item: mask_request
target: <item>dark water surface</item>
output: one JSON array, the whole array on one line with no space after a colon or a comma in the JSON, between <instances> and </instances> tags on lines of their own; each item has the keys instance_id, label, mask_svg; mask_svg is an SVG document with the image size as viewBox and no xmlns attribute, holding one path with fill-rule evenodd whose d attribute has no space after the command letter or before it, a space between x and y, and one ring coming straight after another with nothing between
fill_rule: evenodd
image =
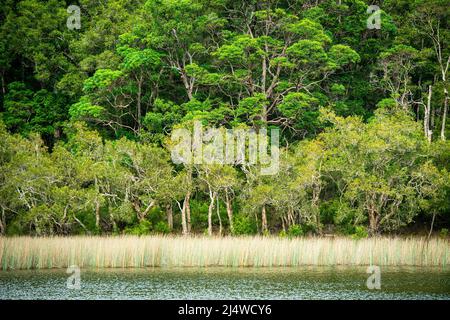
<instances>
[{"instance_id":1,"label":"dark water surface","mask_svg":"<svg viewBox=\"0 0 450 320\"><path fill-rule=\"evenodd\" d=\"M218 268L163 268L141 269L110 269L88 270L80 269L80 289L71 289L66 286L70 275L64 270L12 271L0 271L0 299L171 299L377 299L439 299L450 300L450 268L397 268L387 267L381 268L381 290L368 290L366 282L369 276L366 272L366 267L312 267L290 268Z\"/></svg>"}]
</instances>

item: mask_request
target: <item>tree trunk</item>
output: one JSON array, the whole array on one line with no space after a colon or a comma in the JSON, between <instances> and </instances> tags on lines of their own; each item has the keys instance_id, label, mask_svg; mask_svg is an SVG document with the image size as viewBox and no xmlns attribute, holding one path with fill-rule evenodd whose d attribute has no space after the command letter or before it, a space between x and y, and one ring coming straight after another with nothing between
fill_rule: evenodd
<instances>
[{"instance_id":1,"label":"tree trunk","mask_svg":"<svg viewBox=\"0 0 450 320\"><path fill-rule=\"evenodd\" d=\"M73 214L73 217L76 222L85 230L87 234L91 234L90 233L86 226Z\"/></svg>"},{"instance_id":2,"label":"tree trunk","mask_svg":"<svg viewBox=\"0 0 450 320\"><path fill-rule=\"evenodd\" d=\"M432 91L432 87L430 84L429 89L428 97L427 102L427 103L425 107L424 122L424 131L426 139L431 143L432 137L432 132L430 129L430 123L431 105Z\"/></svg>"},{"instance_id":3,"label":"tree trunk","mask_svg":"<svg viewBox=\"0 0 450 320\"><path fill-rule=\"evenodd\" d=\"M430 103L430 125L429 127L431 132L433 132L433 130L435 127L435 120L436 110L432 108L432 106Z\"/></svg>"},{"instance_id":4,"label":"tree trunk","mask_svg":"<svg viewBox=\"0 0 450 320\"><path fill-rule=\"evenodd\" d=\"M223 229L222 225L222 221L220 215L219 198L220 197L216 197L217 203L217 214L219 222L219 235L222 236L222 229Z\"/></svg>"},{"instance_id":5,"label":"tree trunk","mask_svg":"<svg viewBox=\"0 0 450 320\"><path fill-rule=\"evenodd\" d=\"M133 207L136 213L136 215L138 219L139 222L142 221L142 217L140 205L138 201L133 201Z\"/></svg>"},{"instance_id":6,"label":"tree trunk","mask_svg":"<svg viewBox=\"0 0 450 320\"><path fill-rule=\"evenodd\" d=\"M226 202L226 208L229 221L230 231L232 235L234 233L233 216L233 212L231 200L230 198L227 190L225 190Z\"/></svg>"},{"instance_id":7,"label":"tree trunk","mask_svg":"<svg viewBox=\"0 0 450 320\"><path fill-rule=\"evenodd\" d=\"M266 207L267 206L263 205L262 210L262 230L263 234L267 232L268 230L267 224Z\"/></svg>"},{"instance_id":8,"label":"tree trunk","mask_svg":"<svg viewBox=\"0 0 450 320\"><path fill-rule=\"evenodd\" d=\"M183 202L183 206L181 212L182 231L183 235L187 235L188 233L188 231L186 221L186 217L187 199L188 195L186 195L184 200Z\"/></svg>"},{"instance_id":9,"label":"tree trunk","mask_svg":"<svg viewBox=\"0 0 450 320\"><path fill-rule=\"evenodd\" d=\"M191 217L190 202L191 192L189 191L186 196L186 211L187 229L187 233L190 234L191 232Z\"/></svg>"},{"instance_id":10,"label":"tree trunk","mask_svg":"<svg viewBox=\"0 0 450 320\"><path fill-rule=\"evenodd\" d=\"M289 228L290 226L295 224L295 221L293 213L293 209L291 208L292 207L288 208L287 225Z\"/></svg>"},{"instance_id":11,"label":"tree trunk","mask_svg":"<svg viewBox=\"0 0 450 320\"><path fill-rule=\"evenodd\" d=\"M116 231L117 227L114 217L114 216L111 210L109 208L109 212L110 220L112 225L113 231Z\"/></svg>"},{"instance_id":12,"label":"tree trunk","mask_svg":"<svg viewBox=\"0 0 450 320\"><path fill-rule=\"evenodd\" d=\"M444 92L445 97L444 100L444 109L442 117L441 137L441 140L445 141L446 140L445 133L446 121L448 106L448 91L445 87Z\"/></svg>"},{"instance_id":13,"label":"tree trunk","mask_svg":"<svg viewBox=\"0 0 450 320\"><path fill-rule=\"evenodd\" d=\"M378 228L378 219L377 214L374 208L369 208L369 232L370 236L374 236L377 234Z\"/></svg>"},{"instance_id":14,"label":"tree trunk","mask_svg":"<svg viewBox=\"0 0 450 320\"><path fill-rule=\"evenodd\" d=\"M255 211L255 220L257 228L257 233L259 234L261 233L259 224L258 215L257 211Z\"/></svg>"},{"instance_id":15,"label":"tree trunk","mask_svg":"<svg viewBox=\"0 0 450 320\"><path fill-rule=\"evenodd\" d=\"M214 201L216 196L216 192L214 192L210 191L210 202L208 210L208 235L211 236L212 236L212 215L214 207Z\"/></svg>"},{"instance_id":16,"label":"tree trunk","mask_svg":"<svg viewBox=\"0 0 450 320\"><path fill-rule=\"evenodd\" d=\"M188 77L184 71L181 71L181 75L182 81L185 87L188 98L190 101L193 100L193 89L189 82L189 81Z\"/></svg>"},{"instance_id":17,"label":"tree trunk","mask_svg":"<svg viewBox=\"0 0 450 320\"><path fill-rule=\"evenodd\" d=\"M168 204L166 207L167 221L170 232L171 231L173 230L173 211L172 204Z\"/></svg>"},{"instance_id":18,"label":"tree trunk","mask_svg":"<svg viewBox=\"0 0 450 320\"><path fill-rule=\"evenodd\" d=\"M433 212L432 222L431 223L430 230L428 236L427 240L428 239L429 240L432 234L433 230L434 224L436 214L437 213Z\"/></svg>"}]
</instances>

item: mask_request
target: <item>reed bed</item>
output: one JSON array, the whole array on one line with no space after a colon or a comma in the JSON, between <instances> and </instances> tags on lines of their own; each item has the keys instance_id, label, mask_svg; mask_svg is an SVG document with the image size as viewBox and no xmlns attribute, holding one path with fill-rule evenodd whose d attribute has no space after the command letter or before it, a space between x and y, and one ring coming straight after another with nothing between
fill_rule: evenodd
<instances>
[{"instance_id":1,"label":"reed bed","mask_svg":"<svg viewBox=\"0 0 450 320\"><path fill-rule=\"evenodd\" d=\"M82 268L128 268L151 267L202 267L213 266L252 267L299 266L312 265L323 266L342 265L417 266L448 266L450 261L449 248L449 241L445 239L403 238L375 238L356 240L345 238L299 238L291 239L271 237L227 237L223 238L158 236L137 237L133 236L122 236L118 237L0 237L0 256L1 270L66 268L71 265L76 265Z\"/></svg>"}]
</instances>

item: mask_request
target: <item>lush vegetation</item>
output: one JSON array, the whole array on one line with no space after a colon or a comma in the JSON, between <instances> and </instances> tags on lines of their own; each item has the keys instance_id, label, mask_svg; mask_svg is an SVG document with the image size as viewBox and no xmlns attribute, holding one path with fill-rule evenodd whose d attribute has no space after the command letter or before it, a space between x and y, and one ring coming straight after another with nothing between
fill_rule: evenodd
<instances>
[{"instance_id":1,"label":"lush vegetation","mask_svg":"<svg viewBox=\"0 0 450 320\"><path fill-rule=\"evenodd\" d=\"M5 270L65 268L75 265L81 268L131 268L154 267L204 267L213 266L236 267L281 267L308 266L333 266L337 265L356 266L366 265L389 266L432 266L446 268L450 262L448 251L448 240L436 238L428 240L424 238L390 238L380 237L368 239L354 240L347 238L328 239L324 238L294 238L290 239L277 237L196 237L149 236L83 237L6 237L0 238L0 269Z\"/></svg>"},{"instance_id":2,"label":"lush vegetation","mask_svg":"<svg viewBox=\"0 0 450 320\"><path fill-rule=\"evenodd\" d=\"M367 29L369 1L355 0L248 0L127 0L75 1L81 9L81 29L70 30L66 25L70 1L6 0L0 9L0 234L56 235L131 234L169 233L222 235L271 234L288 237L335 232L361 238L370 235L438 229L444 237L450 225L450 145L448 141L448 72L450 61L449 0L385 0L381 6L381 29ZM190 128L196 119L211 127L240 128L280 128L282 144L279 173L269 176L261 175L258 167L249 165L176 165L171 161L169 135L176 128Z\"/></svg>"}]
</instances>

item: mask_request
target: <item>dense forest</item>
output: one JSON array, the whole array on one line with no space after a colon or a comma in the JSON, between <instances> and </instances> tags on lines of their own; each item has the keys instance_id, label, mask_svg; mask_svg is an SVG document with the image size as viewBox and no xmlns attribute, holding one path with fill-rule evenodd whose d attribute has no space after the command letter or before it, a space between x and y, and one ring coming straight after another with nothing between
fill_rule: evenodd
<instances>
[{"instance_id":1,"label":"dense forest","mask_svg":"<svg viewBox=\"0 0 450 320\"><path fill-rule=\"evenodd\" d=\"M319 235L334 233L364 237L368 235L440 231L443 235L450 226L450 145L448 141L448 75L450 60L450 0L394 0L376 1L348 0L47 0L3 0L0 9L0 235L148 234L155 233L204 234L213 235L274 234L282 236ZM280 165L276 175L261 175L258 166L241 163L221 165L174 164L170 155L170 133L177 128L191 129L195 120L213 128L278 128L280 132ZM381 10L371 10L376 4Z\"/></svg>"}]
</instances>

